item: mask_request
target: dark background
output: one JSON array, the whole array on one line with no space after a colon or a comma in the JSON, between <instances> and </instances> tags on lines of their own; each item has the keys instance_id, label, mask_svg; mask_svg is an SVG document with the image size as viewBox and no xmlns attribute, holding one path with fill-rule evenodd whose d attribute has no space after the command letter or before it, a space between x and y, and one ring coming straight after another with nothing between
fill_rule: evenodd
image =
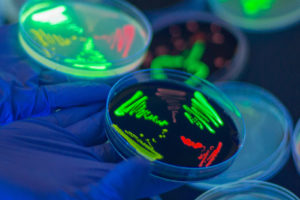
<instances>
[{"instance_id":1,"label":"dark background","mask_svg":"<svg viewBox=\"0 0 300 200\"><path fill-rule=\"evenodd\" d=\"M287 108L289 110L294 122L294 127L300 116L300 35L300 23L278 31L263 33L248 32L243 31L248 41L249 49L249 53L247 63L245 68L238 80L253 83L266 89L275 95ZM293 161L292 154L285 166L279 171L280 172L268 181L287 188L298 196L300 196L300 176L297 172ZM182 186L182 187L162 195L160 196L164 199L186 199L184 200L194 199L200 195L203 191L200 191L188 186ZM185 7L189 7L188 4L194 4L189 0L185 0L186 4ZM164 9L155 9L154 13L164 12ZM207 6L203 10L210 12ZM162 0L171 2L173 0ZM151 0L153 5L155 0ZM144 1L146 5L148 1ZM179 5L178 9L182 9Z\"/></svg>"}]
</instances>

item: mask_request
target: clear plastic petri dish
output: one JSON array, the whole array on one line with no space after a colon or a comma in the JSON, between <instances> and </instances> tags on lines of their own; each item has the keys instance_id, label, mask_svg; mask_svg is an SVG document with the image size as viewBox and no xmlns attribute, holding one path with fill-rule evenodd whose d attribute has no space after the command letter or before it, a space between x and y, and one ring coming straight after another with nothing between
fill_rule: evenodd
<instances>
[{"instance_id":1,"label":"clear plastic petri dish","mask_svg":"<svg viewBox=\"0 0 300 200\"><path fill-rule=\"evenodd\" d=\"M270 31L283 28L293 24L299 22L300 18L300 0L288 0L290 1L282 0L209 0L208 2L213 10L219 17L232 24L248 30L255 31Z\"/></svg>"},{"instance_id":2,"label":"clear plastic petri dish","mask_svg":"<svg viewBox=\"0 0 300 200\"><path fill-rule=\"evenodd\" d=\"M98 1L88 0L84 1L74 0L46 0L42 1L36 0L31 0L24 4L20 13L19 26L19 37L20 43L26 53L36 61L42 65L53 70L74 76L88 78L110 79L127 73L137 68L142 62L147 49L152 37L152 32L151 25L143 14L134 7L124 1L112 0L104 0Z\"/></svg>"},{"instance_id":3,"label":"clear plastic petri dish","mask_svg":"<svg viewBox=\"0 0 300 200\"><path fill-rule=\"evenodd\" d=\"M219 186L208 191L199 196L196 200L228 200L226 199L235 200L272 200L276 199L285 200L300 200L297 196L290 191L280 186L271 183L260 181L243 181L235 183Z\"/></svg>"},{"instance_id":4,"label":"clear plastic petri dish","mask_svg":"<svg viewBox=\"0 0 300 200\"><path fill-rule=\"evenodd\" d=\"M226 96L212 84L204 80L186 73L174 70L142 70L130 74L122 78L114 85L109 94L106 106L106 134L113 147L124 159L134 156L142 156L151 161L152 165L152 174L161 178L174 181L195 181L213 176L220 173L230 166L242 148L245 136L243 120L240 113Z\"/></svg>"},{"instance_id":5,"label":"clear plastic petri dish","mask_svg":"<svg viewBox=\"0 0 300 200\"><path fill-rule=\"evenodd\" d=\"M243 180L267 180L277 173L285 164L289 158L290 148L290 139L293 126L291 116L283 104L274 96L269 92L262 88L248 83L236 82L223 82L218 84L219 88L226 94L237 107L241 113L244 119L246 135L247 135L244 146L234 163L223 173L214 177L191 185L191 186L202 189L209 189L224 184L231 183Z\"/></svg>"},{"instance_id":6,"label":"clear plastic petri dish","mask_svg":"<svg viewBox=\"0 0 300 200\"><path fill-rule=\"evenodd\" d=\"M296 167L299 175L300 175L300 119L299 119L295 128L294 133L292 139L292 148L293 156L295 164Z\"/></svg>"},{"instance_id":7,"label":"clear plastic petri dish","mask_svg":"<svg viewBox=\"0 0 300 200\"><path fill-rule=\"evenodd\" d=\"M209 14L191 10L174 11L160 16L152 22L154 33L153 39L144 62L140 68L145 69L152 68L150 69L161 68L174 69L190 73L213 82L218 81L233 80L237 78L244 69L248 51L246 39L240 31L217 18Z\"/></svg>"}]
</instances>

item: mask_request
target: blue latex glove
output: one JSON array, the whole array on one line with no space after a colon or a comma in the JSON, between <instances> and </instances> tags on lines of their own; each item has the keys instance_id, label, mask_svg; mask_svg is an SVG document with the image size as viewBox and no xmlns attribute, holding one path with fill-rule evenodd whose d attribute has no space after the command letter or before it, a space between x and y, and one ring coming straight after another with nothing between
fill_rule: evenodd
<instances>
[{"instance_id":1,"label":"blue latex glove","mask_svg":"<svg viewBox=\"0 0 300 200\"><path fill-rule=\"evenodd\" d=\"M180 185L164 181L149 175L149 163L144 160L134 159L117 164L120 159L115 153L109 143L106 143L106 138L104 128L104 109L108 87L98 85L93 92L83 89L76 89L72 88L72 93L62 93L63 96L57 97L56 100L63 100L61 106L69 105L73 106L48 115L14 122L4 126L0 127L0 180L8 180L11 184L16 185L27 191L34 191L32 194L39 199L132 199L140 197L150 196L167 191ZM77 106L87 99L97 99L97 103L86 106Z\"/></svg>"}]
</instances>

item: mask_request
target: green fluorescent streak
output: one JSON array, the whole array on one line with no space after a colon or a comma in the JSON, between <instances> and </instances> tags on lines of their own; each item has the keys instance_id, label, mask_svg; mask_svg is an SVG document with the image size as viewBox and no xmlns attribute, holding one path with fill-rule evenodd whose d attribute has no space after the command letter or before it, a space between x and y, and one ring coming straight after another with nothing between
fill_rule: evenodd
<instances>
[{"instance_id":1,"label":"green fluorescent streak","mask_svg":"<svg viewBox=\"0 0 300 200\"><path fill-rule=\"evenodd\" d=\"M241 0L241 4L245 13L248 15L255 15L264 10L269 10L271 9L273 4L275 0Z\"/></svg>"},{"instance_id":2,"label":"green fluorescent streak","mask_svg":"<svg viewBox=\"0 0 300 200\"><path fill-rule=\"evenodd\" d=\"M211 133L215 135L215 131L209 123L211 122L215 127L223 126L224 124L222 120L216 111L209 103L205 97L198 91L197 90L194 94L194 98L191 99L191 107L186 106L188 105L183 105L183 109L185 110L184 116L188 119L191 124L196 124L202 131L204 127Z\"/></svg>"},{"instance_id":3,"label":"green fluorescent streak","mask_svg":"<svg viewBox=\"0 0 300 200\"><path fill-rule=\"evenodd\" d=\"M66 7L64 6L57 6L59 7L52 8L45 11L40 12L33 15L32 16L32 20L38 22L44 23L48 23L52 25L55 25L60 24L65 22L70 21L70 17L62 13L66 11Z\"/></svg>"},{"instance_id":4,"label":"green fluorescent streak","mask_svg":"<svg viewBox=\"0 0 300 200\"><path fill-rule=\"evenodd\" d=\"M191 73L201 78L206 78L209 74L209 67L204 63L200 61L205 51L205 45L202 41L199 41L195 42L189 54L186 58L182 55L176 56L167 55L163 55L159 56L154 59L153 60L151 64L151 68L155 69L168 68L179 69L183 69L189 73ZM161 79L165 79L167 78L165 74L161 74L159 73L157 74L153 74L157 77L154 78Z\"/></svg>"},{"instance_id":5,"label":"green fluorescent streak","mask_svg":"<svg viewBox=\"0 0 300 200\"><path fill-rule=\"evenodd\" d=\"M138 152L149 160L152 161L163 158L163 156L157 152L155 150L149 140L149 143L147 144L145 143L140 139L133 133L129 131L123 131L115 124L112 125L112 126L131 146L135 148L137 152ZM149 144L150 143L150 146Z\"/></svg>"},{"instance_id":6,"label":"green fluorescent streak","mask_svg":"<svg viewBox=\"0 0 300 200\"><path fill-rule=\"evenodd\" d=\"M125 116L127 114L131 115L129 116L134 116L134 114L137 119L143 118L142 117L146 120L147 120L151 121L160 126L167 126L169 123L165 120L159 120L157 115L154 115L150 112L152 111L147 110L146 102L148 99L148 97L143 95L143 92L139 90L132 96L132 97L120 106L114 111L114 114L119 117Z\"/></svg>"},{"instance_id":7,"label":"green fluorescent streak","mask_svg":"<svg viewBox=\"0 0 300 200\"><path fill-rule=\"evenodd\" d=\"M83 50L76 56L76 59L64 59L65 62L71 64L72 64L73 67L91 69L104 70L108 68L108 67L112 65L112 63L108 62L107 61L104 57L99 51L95 50L95 46L92 38L87 38L87 40L83 46Z\"/></svg>"}]
</instances>

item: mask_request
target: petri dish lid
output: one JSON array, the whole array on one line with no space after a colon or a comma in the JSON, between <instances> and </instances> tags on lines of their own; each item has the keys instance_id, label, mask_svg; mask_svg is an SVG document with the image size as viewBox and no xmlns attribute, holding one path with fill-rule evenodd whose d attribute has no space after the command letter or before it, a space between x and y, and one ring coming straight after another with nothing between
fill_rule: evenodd
<instances>
[{"instance_id":1,"label":"petri dish lid","mask_svg":"<svg viewBox=\"0 0 300 200\"><path fill-rule=\"evenodd\" d=\"M143 14L134 7L124 1L112 0L102 0L98 2L91 0L82 1L76 0L48 0L44 1L32 0L24 4L20 13L19 28L19 37L20 43L27 54L39 63L53 70L76 76L88 78L109 78L121 75L135 69L143 61L144 55L151 40L152 36L152 32L151 25Z\"/></svg>"},{"instance_id":2,"label":"petri dish lid","mask_svg":"<svg viewBox=\"0 0 300 200\"><path fill-rule=\"evenodd\" d=\"M156 18L152 21L153 27L154 35L146 57L144 62L140 68L144 69L151 68L166 68L179 70L194 74L198 73L200 78L205 78L212 82L218 81L233 80L239 76L245 67L248 51L248 47L247 42L244 36L240 31L216 17L210 14L188 9L190 10L168 12ZM193 64L187 60L194 51L199 55L196 59L191 59ZM192 69L187 66L194 66L195 62L196 69ZM157 67L153 62L160 63ZM180 56L184 61L178 61ZM167 55L170 59L163 59ZM172 56L177 56L176 58Z\"/></svg>"},{"instance_id":3,"label":"petri dish lid","mask_svg":"<svg viewBox=\"0 0 300 200\"><path fill-rule=\"evenodd\" d=\"M292 139L292 148L293 156L295 164L296 167L299 175L300 175L300 119L299 119L295 128L294 133Z\"/></svg>"},{"instance_id":4,"label":"petri dish lid","mask_svg":"<svg viewBox=\"0 0 300 200\"><path fill-rule=\"evenodd\" d=\"M298 0L238 0L210 0L208 2L213 10L219 17L232 24L240 27L246 29L253 31L268 31L282 28L295 23L299 22L300 16L300 1Z\"/></svg>"},{"instance_id":5,"label":"petri dish lid","mask_svg":"<svg viewBox=\"0 0 300 200\"><path fill-rule=\"evenodd\" d=\"M283 166L289 158L290 148L290 135L292 132L292 120L290 114L281 102L269 92L262 88L248 83L236 82L218 83L221 90L227 95L240 111L244 119L246 134L245 144L243 148L232 165L223 173L215 177L201 181L190 185L193 187L204 189L209 189L216 186L243 180L254 180L258 179L263 180L267 180L277 173Z\"/></svg>"},{"instance_id":6,"label":"petri dish lid","mask_svg":"<svg viewBox=\"0 0 300 200\"><path fill-rule=\"evenodd\" d=\"M244 181L231 184L221 185L223 186L216 187L206 192L199 196L196 200L229 200L227 199L234 200L272 200L276 199L293 200L300 200L297 196L290 191L282 187L275 184L270 183L261 181L255 181Z\"/></svg>"}]
</instances>

